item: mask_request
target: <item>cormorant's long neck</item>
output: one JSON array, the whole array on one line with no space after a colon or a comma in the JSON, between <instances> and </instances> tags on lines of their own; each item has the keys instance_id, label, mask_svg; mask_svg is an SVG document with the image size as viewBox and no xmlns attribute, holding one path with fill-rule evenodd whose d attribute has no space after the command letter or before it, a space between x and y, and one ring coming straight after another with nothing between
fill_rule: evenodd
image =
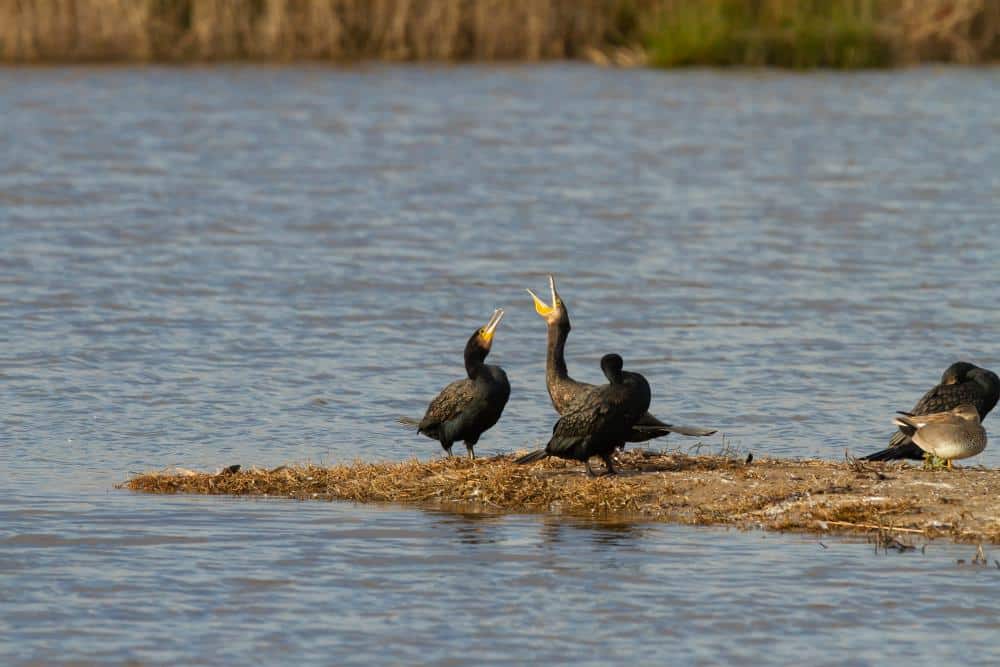
<instances>
[{"instance_id":1,"label":"cormorant's long neck","mask_svg":"<svg viewBox=\"0 0 1000 667\"><path fill-rule=\"evenodd\" d=\"M466 348L464 356L466 369L468 377L473 380L477 379L485 364L485 357L489 352L471 343Z\"/></svg>"},{"instance_id":2,"label":"cormorant's long neck","mask_svg":"<svg viewBox=\"0 0 1000 667\"><path fill-rule=\"evenodd\" d=\"M549 382L569 379L568 372L564 356L564 349L570 328L567 324L555 323L548 326L547 337L547 350L546 373Z\"/></svg>"}]
</instances>

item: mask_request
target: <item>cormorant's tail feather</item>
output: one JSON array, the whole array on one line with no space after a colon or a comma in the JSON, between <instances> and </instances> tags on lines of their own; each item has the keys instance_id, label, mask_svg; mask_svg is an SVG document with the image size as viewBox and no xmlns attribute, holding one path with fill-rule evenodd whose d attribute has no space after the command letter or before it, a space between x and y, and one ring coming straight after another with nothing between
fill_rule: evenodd
<instances>
[{"instance_id":1,"label":"cormorant's tail feather","mask_svg":"<svg viewBox=\"0 0 1000 667\"><path fill-rule=\"evenodd\" d=\"M897 447L890 447L868 455L861 457L860 460L867 461L884 461L897 460L898 456Z\"/></svg>"},{"instance_id":2,"label":"cormorant's tail feather","mask_svg":"<svg viewBox=\"0 0 1000 667\"><path fill-rule=\"evenodd\" d=\"M513 461L517 464L527 464L546 458L548 454L545 449L539 449L518 458Z\"/></svg>"},{"instance_id":3,"label":"cormorant's tail feather","mask_svg":"<svg viewBox=\"0 0 1000 667\"><path fill-rule=\"evenodd\" d=\"M669 430L680 435L701 437L713 435L717 432L717 429L710 429L698 427L690 427L689 426L676 425L670 425Z\"/></svg>"},{"instance_id":4,"label":"cormorant's tail feather","mask_svg":"<svg viewBox=\"0 0 1000 667\"><path fill-rule=\"evenodd\" d=\"M892 446L861 458L860 460L871 461L887 461L907 459L916 460L922 460L924 453L917 445L911 442L897 446Z\"/></svg>"},{"instance_id":5,"label":"cormorant's tail feather","mask_svg":"<svg viewBox=\"0 0 1000 667\"><path fill-rule=\"evenodd\" d=\"M647 411L640 418L633 427L634 432L647 436L644 440L658 437L662 437L672 432L687 436L694 436L698 437L712 435L718 431L715 429L710 429L672 424L662 421Z\"/></svg>"},{"instance_id":6,"label":"cormorant's tail feather","mask_svg":"<svg viewBox=\"0 0 1000 667\"><path fill-rule=\"evenodd\" d=\"M651 438L667 436L670 433L676 433L682 435L700 437L709 436L716 433L718 429L711 429L670 424L656 425L636 424L633 428L634 432L640 433Z\"/></svg>"},{"instance_id":7,"label":"cormorant's tail feather","mask_svg":"<svg viewBox=\"0 0 1000 667\"><path fill-rule=\"evenodd\" d=\"M629 442L636 442L634 443L645 442L657 438L664 437L670 434L672 430L661 427L657 427L651 426L641 427L635 426L630 432L626 439Z\"/></svg>"}]
</instances>

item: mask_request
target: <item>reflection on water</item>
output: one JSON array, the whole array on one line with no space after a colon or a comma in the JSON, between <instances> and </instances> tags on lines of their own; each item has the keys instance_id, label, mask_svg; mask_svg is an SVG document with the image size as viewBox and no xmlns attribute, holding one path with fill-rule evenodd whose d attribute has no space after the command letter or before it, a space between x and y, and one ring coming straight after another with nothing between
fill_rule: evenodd
<instances>
[{"instance_id":1,"label":"reflection on water","mask_svg":"<svg viewBox=\"0 0 1000 667\"><path fill-rule=\"evenodd\" d=\"M498 529L502 518L497 515L465 511L450 512L434 510L429 512L433 521L433 525L453 535L459 542L472 545L481 544L494 544L500 539Z\"/></svg>"},{"instance_id":2,"label":"reflection on water","mask_svg":"<svg viewBox=\"0 0 1000 667\"><path fill-rule=\"evenodd\" d=\"M0 70L0 372L0 577L0 663L187 663L492 663L557 662L870 664L889 655L911 664L985 662L995 655L998 570L956 565L974 555L968 547L933 543L924 553L878 555L865 543L740 532L340 504L137 496L110 489L132 472L176 465L190 468L439 456L438 445L395 423L400 415L418 416L436 390L461 374L460 346L496 305L508 309L490 358L506 368L514 391L503 418L478 444L483 455L541 444L554 423L543 382L544 328L523 288L543 288L546 272L555 272L575 323L567 350L571 374L597 382L599 356L615 349L650 379L659 417L720 427L731 447L761 454L838 457L882 447L894 410L908 408L956 358L1000 369L994 343L1000 315L984 296L1000 246L995 234L999 71L919 69L894 73L818 74L611 71L558 65L532 68L57 68ZM990 447L978 461L997 466L1000 448Z\"/></svg>"},{"instance_id":3,"label":"reflection on water","mask_svg":"<svg viewBox=\"0 0 1000 667\"><path fill-rule=\"evenodd\" d=\"M586 539L596 546L604 545L616 548L628 548L634 541L643 537L646 527L632 523L624 523L609 521L587 521L575 518L550 517L546 516L538 519L540 523L540 537L546 546L556 547L562 543L579 539L581 531Z\"/></svg>"}]
</instances>

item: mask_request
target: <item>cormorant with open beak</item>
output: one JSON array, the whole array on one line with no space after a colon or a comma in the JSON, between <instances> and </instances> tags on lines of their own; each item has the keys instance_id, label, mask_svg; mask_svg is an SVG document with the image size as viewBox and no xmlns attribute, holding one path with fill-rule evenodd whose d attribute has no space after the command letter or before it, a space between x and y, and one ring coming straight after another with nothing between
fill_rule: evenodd
<instances>
[{"instance_id":1,"label":"cormorant with open beak","mask_svg":"<svg viewBox=\"0 0 1000 667\"><path fill-rule=\"evenodd\" d=\"M611 456L630 434L636 423L646 412L650 403L650 387L642 374L623 371L623 360L618 354L608 354L601 359L601 368L610 383L580 394L576 401L569 405L554 427L552 436L545 448L520 457L515 462L519 464L530 463L551 456L584 462L589 476L596 476L590 465L590 458L598 455L605 463L608 475L616 474Z\"/></svg>"},{"instance_id":2,"label":"cormorant with open beak","mask_svg":"<svg viewBox=\"0 0 1000 667\"><path fill-rule=\"evenodd\" d=\"M1000 378L993 372L968 362L960 361L949 366L942 375L941 382L926 393L906 415L911 417L946 412L964 404L972 404L976 409L981 422L994 407L1000 397ZM902 459L921 460L924 456L924 450L914 442L907 429L901 429L894 434L887 448L866 456L861 460L882 461Z\"/></svg>"},{"instance_id":3,"label":"cormorant with open beak","mask_svg":"<svg viewBox=\"0 0 1000 667\"><path fill-rule=\"evenodd\" d=\"M546 385L554 408L561 415L566 414L567 409L584 394L594 389L595 385L577 381L569 376L564 356L564 348L571 327L567 309L556 290L553 276L549 275L552 304L546 304L531 289L527 290L533 299L536 311L547 323ZM706 436L714 434L717 430L668 424L645 412L624 439L627 442L642 442L667 435L671 432L689 436Z\"/></svg>"},{"instance_id":4,"label":"cormorant with open beak","mask_svg":"<svg viewBox=\"0 0 1000 667\"><path fill-rule=\"evenodd\" d=\"M447 386L431 401L423 418L418 425L418 432L438 441L450 457L453 443L464 440L469 458L475 458L473 448L483 433L497 423L509 398L510 386L505 371L498 366L486 364L485 360L490 350L495 331L504 314L503 309L496 309L487 324L472 334L465 347L464 356L467 378L453 382Z\"/></svg>"}]
</instances>

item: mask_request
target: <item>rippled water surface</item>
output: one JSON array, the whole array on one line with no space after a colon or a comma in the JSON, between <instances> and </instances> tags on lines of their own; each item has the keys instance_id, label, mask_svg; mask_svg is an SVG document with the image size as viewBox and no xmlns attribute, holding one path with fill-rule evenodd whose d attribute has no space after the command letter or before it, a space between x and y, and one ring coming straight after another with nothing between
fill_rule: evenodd
<instances>
[{"instance_id":1,"label":"rippled water surface","mask_svg":"<svg viewBox=\"0 0 1000 667\"><path fill-rule=\"evenodd\" d=\"M879 555L862 542L650 525L587 524L549 517L473 516L351 504L140 496L112 488L134 471L164 468L437 457L439 446L396 425L398 415L418 416L435 390L461 375L464 339L499 305L508 309L490 358L507 369L514 391L502 421L476 447L486 455L540 444L554 421L543 384L544 328L523 288L544 289L546 272L555 272L575 323L568 350L571 374L597 382L599 356L614 349L653 383L655 415L720 428L731 446L761 454L838 458L882 447L893 410L906 409L958 358L1000 370L995 290L1000 192L1000 70L925 69L852 75L622 71L555 65L538 67L382 68L0 69L0 611L0 662L6 664L573 663L748 664L988 663L999 659L1000 571L958 565L973 549L934 541L921 553ZM1000 447L991 447L977 461L1000 465Z\"/></svg>"}]
</instances>

